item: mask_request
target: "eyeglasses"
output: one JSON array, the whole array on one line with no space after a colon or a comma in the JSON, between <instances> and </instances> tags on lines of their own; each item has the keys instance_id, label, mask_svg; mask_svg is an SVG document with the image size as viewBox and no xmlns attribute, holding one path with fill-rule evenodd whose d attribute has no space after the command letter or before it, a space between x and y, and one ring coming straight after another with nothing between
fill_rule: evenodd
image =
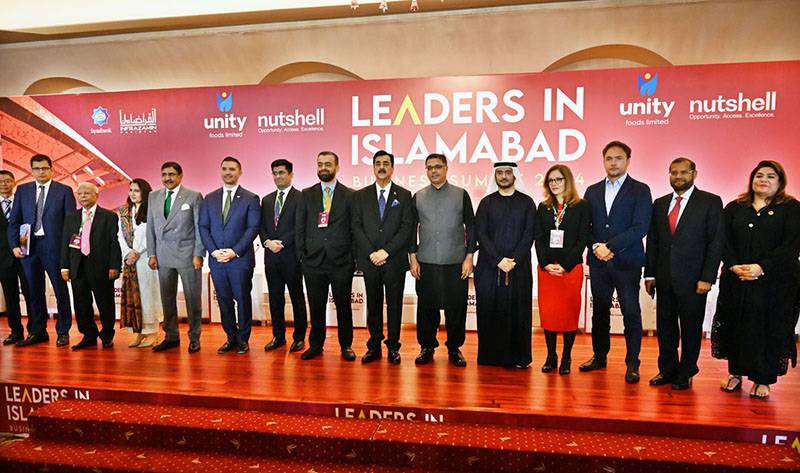
<instances>
[{"instance_id":1,"label":"eyeglasses","mask_svg":"<svg viewBox=\"0 0 800 473\"><path fill-rule=\"evenodd\" d=\"M566 178L562 177L558 177L556 178L551 178L547 180L548 184L560 184L564 182Z\"/></svg>"},{"instance_id":2,"label":"eyeglasses","mask_svg":"<svg viewBox=\"0 0 800 473\"><path fill-rule=\"evenodd\" d=\"M30 169L34 172L43 172L51 169L51 167L33 167Z\"/></svg>"},{"instance_id":3,"label":"eyeglasses","mask_svg":"<svg viewBox=\"0 0 800 473\"><path fill-rule=\"evenodd\" d=\"M446 166L439 164L438 165L434 165L426 166L426 170L428 171L432 171L436 170L437 171L442 169Z\"/></svg>"}]
</instances>

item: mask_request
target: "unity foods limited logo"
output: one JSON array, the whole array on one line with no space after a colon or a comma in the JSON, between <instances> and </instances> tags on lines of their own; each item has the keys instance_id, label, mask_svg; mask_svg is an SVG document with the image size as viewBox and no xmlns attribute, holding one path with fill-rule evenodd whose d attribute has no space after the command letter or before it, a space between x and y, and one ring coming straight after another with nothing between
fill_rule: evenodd
<instances>
[{"instance_id":1,"label":"unity foods limited logo","mask_svg":"<svg viewBox=\"0 0 800 473\"><path fill-rule=\"evenodd\" d=\"M221 94L217 94L217 106L220 111L224 113L229 111L232 107L232 93L222 92Z\"/></svg>"},{"instance_id":2,"label":"unity foods limited logo","mask_svg":"<svg viewBox=\"0 0 800 473\"><path fill-rule=\"evenodd\" d=\"M638 87L639 93L643 96L649 96L653 95L656 91L657 87L658 73L653 76L649 73L645 73L643 77L638 75Z\"/></svg>"},{"instance_id":3,"label":"unity foods limited logo","mask_svg":"<svg viewBox=\"0 0 800 473\"><path fill-rule=\"evenodd\" d=\"M247 118L246 116L238 116L230 111L232 108L232 93L224 91L216 94L216 103L217 109L223 114L220 116L208 117L204 117L203 121L205 130L222 130L218 133L210 133L209 138L240 138L244 136L243 131Z\"/></svg>"},{"instance_id":4,"label":"unity foods limited logo","mask_svg":"<svg viewBox=\"0 0 800 473\"><path fill-rule=\"evenodd\" d=\"M109 116L107 109L101 106L99 106L93 110L91 117L93 120L95 125L102 126L107 124Z\"/></svg>"}]
</instances>

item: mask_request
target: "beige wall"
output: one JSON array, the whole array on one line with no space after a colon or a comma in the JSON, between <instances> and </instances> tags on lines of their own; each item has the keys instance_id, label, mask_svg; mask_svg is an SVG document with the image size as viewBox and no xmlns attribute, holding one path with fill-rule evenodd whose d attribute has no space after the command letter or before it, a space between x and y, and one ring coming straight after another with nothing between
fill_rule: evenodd
<instances>
[{"instance_id":1,"label":"beige wall","mask_svg":"<svg viewBox=\"0 0 800 473\"><path fill-rule=\"evenodd\" d=\"M723 0L711 1L594 1L376 17L112 36L67 40L0 45L0 96L35 93L96 90L111 91L140 89L250 84L266 81L330 80L357 77L365 79L528 72L634 66L639 65L721 63L800 59L800 0Z\"/></svg>"}]
</instances>

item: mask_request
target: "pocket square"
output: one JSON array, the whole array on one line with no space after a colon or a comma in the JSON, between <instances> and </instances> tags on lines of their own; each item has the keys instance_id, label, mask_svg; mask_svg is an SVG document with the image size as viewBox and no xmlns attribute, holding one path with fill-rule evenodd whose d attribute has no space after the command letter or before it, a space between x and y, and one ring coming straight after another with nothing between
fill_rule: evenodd
<instances>
[{"instance_id":1,"label":"pocket square","mask_svg":"<svg viewBox=\"0 0 800 473\"><path fill-rule=\"evenodd\" d=\"M191 206L189 204L185 203L181 205L181 210L190 210L191 208Z\"/></svg>"},{"instance_id":2,"label":"pocket square","mask_svg":"<svg viewBox=\"0 0 800 473\"><path fill-rule=\"evenodd\" d=\"M391 207L393 207L399 205L398 199L397 201L396 199L392 202Z\"/></svg>"}]
</instances>

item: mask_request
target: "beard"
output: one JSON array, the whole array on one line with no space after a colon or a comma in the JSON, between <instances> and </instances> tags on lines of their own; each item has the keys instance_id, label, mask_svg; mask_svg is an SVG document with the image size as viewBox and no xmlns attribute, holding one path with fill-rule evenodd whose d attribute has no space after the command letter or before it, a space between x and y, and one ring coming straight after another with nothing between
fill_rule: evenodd
<instances>
[{"instance_id":1,"label":"beard","mask_svg":"<svg viewBox=\"0 0 800 473\"><path fill-rule=\"evenodd\" d=\"M674 191L678 192L682 192L687 190L694 184L694 180L687 180L689 181L677 182L670 182L670 184Z\"/></svg>"},{"instance_id":2,"label":"beard","mask_svg":"<svg viewBox=\"0 0 800 473\"><path fill-rule=\"evenodd\" d=\"M510 179L505 182L505 183L501 181L497 180L496 179L496 183L499 189L501 189L505 190L513 187L515 183L515 179Z\"/></svg>"},{"instance_id":3,"label":"beard","mask_svg":"<svg viewBox=\"0 0 800 473\"><path fill-rule=\"evenodd\" d=\"M318 178L323 182L330 182L336 176L330 172L326 170L322 170L324 171L318 171L317 174Z\"/></svg>"}]
</instances>

